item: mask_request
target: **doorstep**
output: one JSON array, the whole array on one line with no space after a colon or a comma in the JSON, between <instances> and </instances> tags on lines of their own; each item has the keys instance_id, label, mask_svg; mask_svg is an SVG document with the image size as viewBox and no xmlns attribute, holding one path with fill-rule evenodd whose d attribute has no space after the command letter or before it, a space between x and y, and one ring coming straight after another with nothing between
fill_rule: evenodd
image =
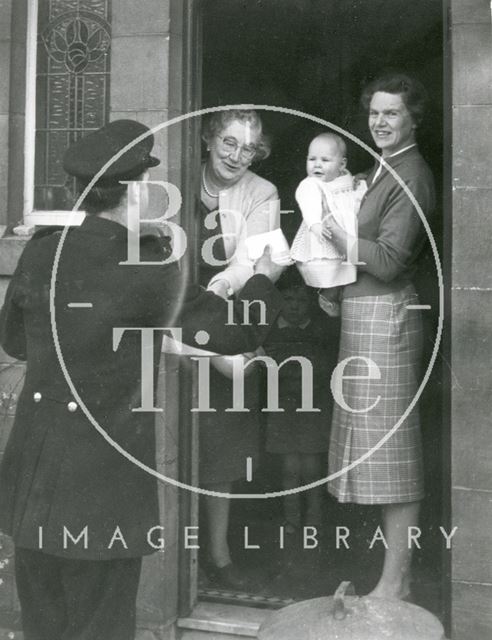
<instances>
[{"instance_id":1,"label":"doorstep","mask_svg":"<svg viewBox=\"0 0 492 640\"><path fill-rule=\"evenodd\" d=\"M258 630L263 621L273 612L269 610L243 606L201 602L199 602L188 617L178 619L177 624L178 628L182 630L181 640L211 640L215 638L222 640L244 638L256 638Z\"/></svg>"},{"instance_id":2,"label":"doorstep","mask_svg":"<svg viewBox=\"0 0 492 640\"><path fill-rule=\"evenodd\" d=\"M22 631L5 628L0 628L0 640L23 640L23 636Z\"/></svg>"}]
</instances>

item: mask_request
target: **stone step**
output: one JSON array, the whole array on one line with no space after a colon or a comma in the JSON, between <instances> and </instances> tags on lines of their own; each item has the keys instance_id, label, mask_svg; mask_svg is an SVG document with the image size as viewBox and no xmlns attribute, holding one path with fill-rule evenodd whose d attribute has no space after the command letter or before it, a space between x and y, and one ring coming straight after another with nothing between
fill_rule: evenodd
<instances>
[{"instance_id":1,"label":"stone step","mask_svg":"<svg viewBox=\"0 0 492 640\"><path fill-rule=\"evenodd\" d=\"M252 636L233 635L214 632L210 632L190 630L184 630L178 636L179 640L240 640L250 638Z\"/></svg>"},{"instance_id":2,"label":"stone step","mask_svg":"<svg viewBox=\"0 0 492 640\"><path fill-rule=\"evenodd\" d=\"M258 630L262 622L271 612L266 609L214 603L199 602L188 617L179 619L178 624L183 640L210 640L214 638L221 640L226 640L230 638L256 638Z\"/></svg>"}]
</instances>

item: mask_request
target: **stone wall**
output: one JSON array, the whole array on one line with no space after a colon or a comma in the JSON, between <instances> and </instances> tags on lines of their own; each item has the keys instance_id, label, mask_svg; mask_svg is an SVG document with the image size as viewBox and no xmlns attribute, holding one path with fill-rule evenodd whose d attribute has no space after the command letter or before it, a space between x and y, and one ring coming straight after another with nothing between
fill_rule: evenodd
<instances>
[{"instance_id":1,"label":"stone wall","mask_svg":"<svg viewBox=\"0 0 492 640\"><path fill-rule=\"evenodd\" d=\"M10 58L12 41L11 24L11 0L2 0L0 3L0 225L6 225L8 194L7 188L8 184L8 150L9 128L9 99L10 93L9 89L10 79Z\"/></svg>"},{"instance_id":2,"label":"stone wall","mask_svg":"<svg viewBox=\"0 0 492 640\"><path fill-rule=\"evenodd\" d=\"M452 285L451 302L452 324L451 368L452 401L451 410L452 434L452 503L453 525L459 527L453 548L452 571L452 612L453 640L487 640L492 637L492 564L489 557L492 544L492 512L490 506L492 495L492 413L490 403L492 384L491 362L492 346L492 277L490 240L492 236L492 149L490 133L492 129L492 51L491 8L488 0L453 0L451 8L453 81L452 110L453 139L452 252Z\"/></svg>"},{"instance_id":3,"label":"stone wall","mask_svg":"<svg viewBox=\"0 0 492 640\"><path fill-rule=\"evenodd\" d=\"M17 152L16 130L23 129L24 115L18 107L16 97L22 100L25 95L24 83L25 73L25 4L22 0L15 6L12 0L1 0L0 5L0 238L10 222L17 219L17 213L11 210L13 191L17 190L17 201L22 201L22 177L13 176L14 157L22 159L22 140L20 145L21 153ZM3 453L12 424L17 398L22 387L25 368L23 364L11 359L0 347L0 459ZM20 627L20 613L15 591L13 556L13 547L10 539L0 533L0 639L7 638L7 632L2 636L1 627L14 629L15 637L20 637L17 631ZM15 239L0 239L0 305L3 301L10 276L26 241ZM19 13L24 21L24 31L20 26Z\"/></svg>"}]
</instances>

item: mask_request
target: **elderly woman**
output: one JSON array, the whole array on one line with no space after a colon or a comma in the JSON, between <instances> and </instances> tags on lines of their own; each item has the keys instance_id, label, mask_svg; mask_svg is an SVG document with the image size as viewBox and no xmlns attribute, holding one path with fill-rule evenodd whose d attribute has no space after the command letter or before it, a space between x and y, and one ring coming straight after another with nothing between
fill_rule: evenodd
<instances>
[{"instance_id":1,"label":"elderly woman","mask_svg":"<svg viewBox=\"0 0 492 640\"><path fill-rule=\"evenodd\" d=\"M401 418L417 391L420 374L422 335L420 311L410 308L419 302L411 282L414 267L425 241L425 231L418 213L405 191L386 168L378 161L367 177L368 189L358 214L358 277L356 282L345 287L343 293L341 338L339 362L352 359L344 368L343 403L336 403L333 419L329 459L329 474L342 470L372 448L377 447L369 458L330 482L329 491L341 502L382 505L383 531L387 544L382 575L371 596L407 599L410 593L411 550L407 543L408 528L418 524L419 502L424 497L421 442L418 409L414 409L389 439L377 449L378 442ZM403 74L393 74L379 78L370 84L363 93L362 102L369 111L369 130L385 161L399 176L412 192L426 216L432 213L435 199L432 173L417 148L416 131L422 119L426 93L420 83ZM344 252L352 241L330 216L324 233Z\"/></svg>"},{"instance_id":2,"label":"elderly woman","mask_svg":"<svg viewBox=\"0 0 492 640\"><path fill-rule=\"evenodd\" d=\"M205 125L203 137L207 144L208 157L202 169L201 195L204 242L202 246L203 276L213 273L207 287L224 296L239 291L253 272L253 263L249 258L247 239L279 227L280 217L280 208L277 190L274 185L248 169L253 162L267 158L270 152L268 141L262 131L262 123L257 113L249 110L231 110L215 113ZM222 235L222 242L213 241L218 233Z\"/></svg>"},{"instance_id":3,"label":"elderly woman","mask_svg":"<svg viewBox=\"0 0 492 640\"><path fill-rule=\"evenodd\" d=\"M229 110L216 113L205 124L203 134L207 147L208 155L202 169L201 202L199 218L201 257L199 275L201 284L223 297L237 293L253 273L253 263L248 254L248 238L271 230L279 225L279 198L274 185L249 170L252 163L268 156L269 146L263 132L261 120L256 112L248 110ZM233 482L246 476L247 457L251 457L254 466L258 460L259 416L258 381L254 372L245 379L245 406L249 412L225 412L232 404L232 382L220 372L222 362L219 358L216 369L212 369L210 383L211 405L217 412L200 414L200 486L212 490L227 493L231 492ZM227 498L204 497L208 528L208 575L217 583L230 588L243 589L247 586L247 580L232 562L227 538L230 506L230 502Z\"/></svg>"}]
</instances>

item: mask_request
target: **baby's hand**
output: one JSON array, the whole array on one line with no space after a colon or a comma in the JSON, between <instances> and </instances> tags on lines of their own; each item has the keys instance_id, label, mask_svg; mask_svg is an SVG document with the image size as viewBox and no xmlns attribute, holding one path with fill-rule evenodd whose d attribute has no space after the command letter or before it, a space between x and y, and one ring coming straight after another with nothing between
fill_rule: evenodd
<instances>
[{"instance_id":1,"label":"baby's hand","mask_svg":"<svg viewBox=\"0 0 492 640\"><path fill-rule=\"evenodd\" d=\"M323 240L323 226L321 222L320 223L316 223L312 225L311 224L310 230L320 242Z\"/></svg>"},{"instance_id":2,"label":"baby's hand","mask_svg":"<svg viewBox=\"0 0 492 640\"><path fill-rule=\"evenodd\" d=\"M366 180L367 174L365 173L358 173L353 176L353 186L354 190L358 188L360 184Z\"/></svg>"}]
</instances>

